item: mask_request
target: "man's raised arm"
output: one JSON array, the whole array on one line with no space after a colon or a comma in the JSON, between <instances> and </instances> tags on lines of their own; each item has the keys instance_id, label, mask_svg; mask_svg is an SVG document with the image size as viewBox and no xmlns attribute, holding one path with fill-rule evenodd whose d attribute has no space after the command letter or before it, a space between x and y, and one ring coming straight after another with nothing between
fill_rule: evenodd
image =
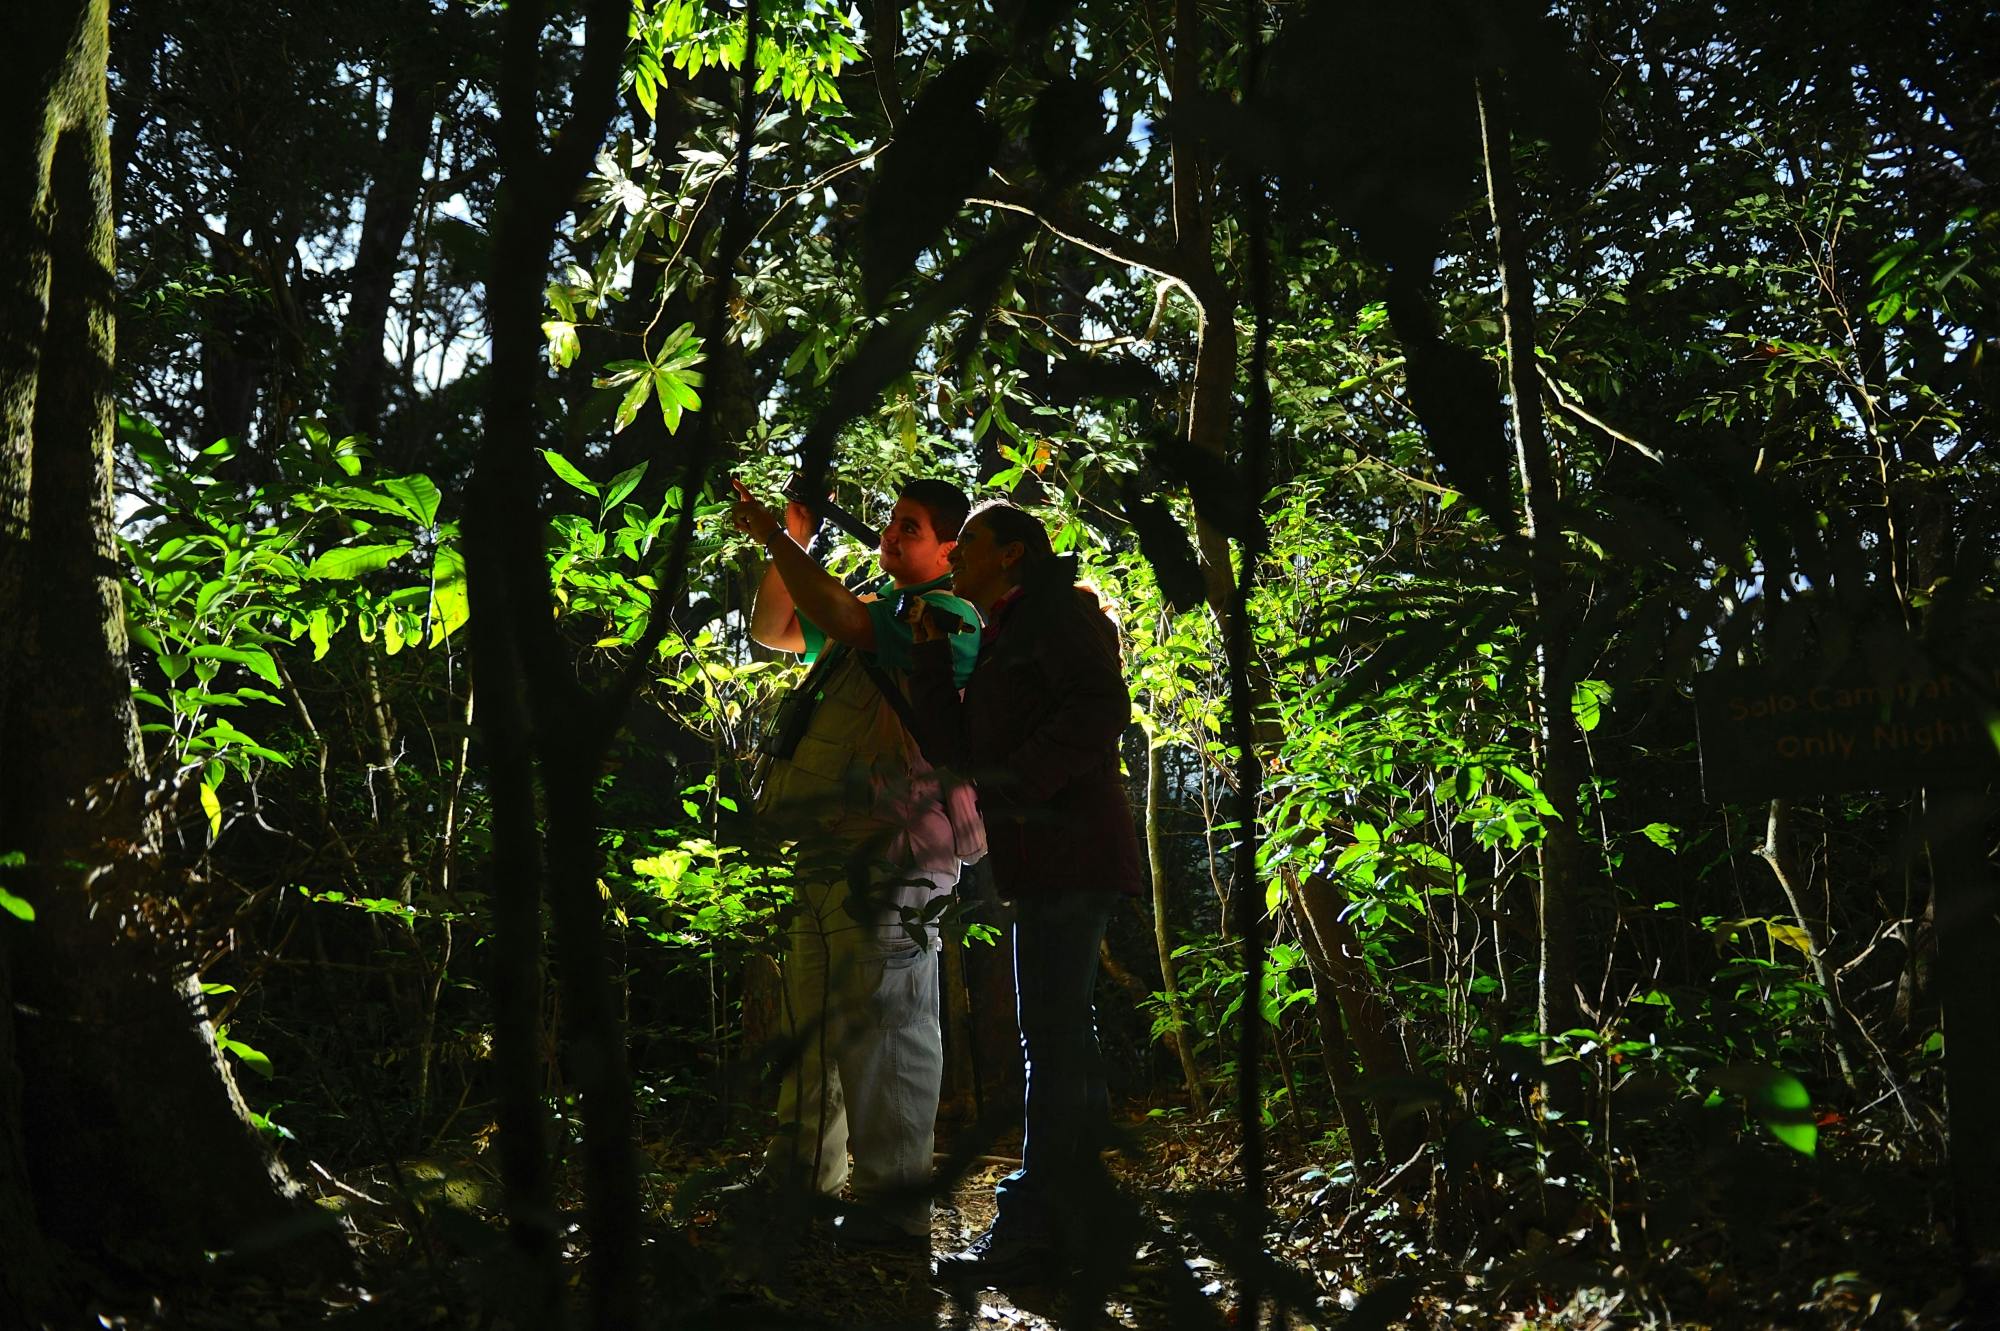
<instances>
[{"instance_id":1,"label":"man's raised arm","mask_svg":"<svg viewBox=\"0 0 2000 1331\"><path fill-rule=\"evenodd\" d=\"M731 479L737 498L732 510L732 525L758 540L770 555L753 604L750 627L752 639L772 649L801 652L807 644L798 618L801 612L833 640L863 650L875 649L874 623L862 601L816 563L803 547L811 538L813 518L801 505L789 504L783 522L739 482Z\"/></svg>"}]
</instances>

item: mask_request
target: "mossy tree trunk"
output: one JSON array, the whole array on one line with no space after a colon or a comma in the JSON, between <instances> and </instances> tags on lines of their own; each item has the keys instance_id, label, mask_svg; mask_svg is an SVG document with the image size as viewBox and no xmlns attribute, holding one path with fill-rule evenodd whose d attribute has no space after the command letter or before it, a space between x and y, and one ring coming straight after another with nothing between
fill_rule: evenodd
<instances>
[{"instance_id":1,"label":"mossy tree trunk","mask_svg":"<svg viewBox=\"0 0 2000 1331\"><path fill-rule=\"evenodd\" d=\"M114 273L106 93L107 0L58 0L21 11L12 29L17 64L0 89L0 623L7 626L0 670L0 851L11 854L4 884L32 911L0 915L0 1263L0 1323L26 1325L54 1296L42 1257L53 1243L87 1255L199 1257L200 1251L270 1246L306 1230L283 1173L253 1129L216 1045L162 885L154 818L132 702L111 512Z\"/></svg>"}]
</instances>

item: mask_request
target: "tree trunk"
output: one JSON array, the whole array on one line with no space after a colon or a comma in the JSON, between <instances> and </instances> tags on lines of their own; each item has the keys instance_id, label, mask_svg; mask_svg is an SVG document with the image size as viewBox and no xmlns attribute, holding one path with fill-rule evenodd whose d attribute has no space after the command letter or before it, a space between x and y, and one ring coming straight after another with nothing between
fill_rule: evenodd
<instances>
[{"instance_id":1,"label":"tree trunk","mask_svg":"<svg viewBox=\"0 0 2000 1331\"><path fill-rule=\"evenodd\" d=\"M1185 1029L1167 923L1167 884L1161 824L1160 787L1163 779L1161 747L1149 735L1145 808L1145 842L1151 878L1155 940L1171 1028L1169 1037L1180 1062L1191 1108L1198 1114L1206 1113L1206 1098Z\"/></svg>"},{"instance_id":2,"label":"tree trunk","mask_svg":"<svg viewBox=\"0 0 2000 1331\"><path fill-rule=\"evenodd\" d=\"M433 45L414 32L399 45L391 79L391 106L379 162L368 191L359 238L349 275L349 301L336 387L349 430L371 436L378 433L387 365L383 353L384 335L405 238L409 232L421 191L436 107L436 79L429 56ZM415 25L429 26L428 6L410 6L405 20Z\"/></svg>"},{"instance_id":3,"label":"tree trunk","mask_svg":"<svg viewBox=\"0 0 2000 1331\"><path fill-rule=\"evenodd\" d=\"M227 438L237 444L239 470L252 443L249 437L256 410L257 390L265 369L261 363L269 347L259 350L257 336L251 328L256 300L276 297L274 292L261 297L237 289L220 300L202 333L200 355L201 443L205 445ZM231 216L221 233L209 233L208 246L210 264L219 280L244 279L254 287L258 276L244 258L245 229Z\"/></svg>"},{"instance_id":4,"label":"tree trunk","mask_svg":"<svg viewBox=\"0 0 2000 1331\"><path fill-rule=\"evenodd\" d=\"M1844 1083L1851 1093L1858 1087L1847 1045L1848 1031L1839 1006L1835 977L1829 970L1824 956L1825 940L1820 930L1814 927L1804 909L1798 890L1797 875L1790 853L1788 805L1784 799L1773 799L1769 804L1766 838L1756 853L1769 864L1787 900L1791 915L1808 942L1807 953L1828 1022L1828 1037Z\"/></svg>"},{"instance_id":5,"label":"tree trunk","mask_svg":"<svg viewBox=\"0 0 2000 1331\"><path fill-rule=\"evenodd\" d=\"M1380 1159L1381 1147L1368 1116L1362 1090L1355 1076L1355 1052L1339 1009L1339 996L1323 966L1316 964L1308 966L1314 993L1315 1019L1324 1067L1349 1141L1350 1153L1357 1164L1367 1164ZM1294 927L1304 936L1306 929L1303 914L1294 904Z\"/></svg>"},{"instance_id":6,"label":"tree trunk","mask_svg":"<svg viewBox=\"0 0 2000 1331\"><path fill-rule=\"evenodd\" d=\"M2000 1144L1987 1121L2000 1094L2000 1035L1993 1018L2000 1005L2000 969L1993 960L2000 952L2000 889L1996 889L1991 848L1996 801L1989 795L1967 791L1947 793L1926 791L1927 836L1935 869L1938 987L1943 1011L1947 1148L1952 1184L1956 1235L1960 1249L1976 1262L1987 1263L2000 1248L2000 1216L1996 1216L1992 1200L2000 1188Z\"/></svg>"},{"instance_id":7,"label":"tree trunk","mask_svg":"<svg viewBox=\"0 0 2000 1331\"><path fill-rule=\"evenodd\" d=\"M548 1200L544 1112L535 1086L532 1007L539 1007L540 904L544 873L559 962L565 1044L582 1114L591 1321L598 1328L624 1328L639 1322L637 1158L631 1148L632 1095L621 1016L604 963L604 909L597 885L601 862L593 787L609 730L602 705L584 694L553 624L551 588L541 543L538 389L546 377L539 326L546 267L556 228L611 118L629 16L628 0L595 0L589 7L582 67L574 86L572 115L547 151L538 114L546 7L523 0L506 11L499 94L501 183L497 198L486 312L492 341L482 444L465 528L475 671L494 792L498 1053L504 1071L503 1164L515 1244L529 1263L529 1322L560 1325L559 1229ZM532 782L539 773L547 833L535 828Z\"/></svg>"},{"instance_id":8,"label":"tree trunk","mask_svg":"<svg viewBox=\"0 0 2000 1331\"><path fill-rule=\"evenodd\" d=\"M1316 979L1336 996L1339 1011L1320 1011L1321 1021L1344 1021L1366 1078L1385 1091L1376 1097L1380 1120L1380 1137L1393 1162L1408 1158L1421 1142L1425 1125L1421 1114L1395 1112L1389 1090L1410 1086L1414 1074L1401 1042L1363 962L1359 941L1342 915L1343 895L1319 873L1300 878L1288 876L1288 886L1302 926L1300 936Z\"/></svg>"},{"instance_id":9,"label":"tree trunk","mask_svg":"<svg viewBox=\"0 0 2000 1331\"><path fill-rule=\"evenodd\" d=\"M1538 782L1554 811L1538 848L1538 1026L1546 1033L1558 1033L1578 1025L1575 971L1576 902L1583 880L1579 789L1588 772L1572 704L1574 677L1566 656L1572 615L1562 569L1563 532L1553 516L1559 488L1542 412L1540 379L1535 360L1535 301L1518 214L1507 107L1497 72L1478 80L1478 105L1501 292L1508 395L1523 502L1522 536L1527 547L1534 621L1531 636L1536 672L1532 704L1536 729L1534 748Z\"/></svg>"},{"instance_id":10,"label":"tree trunk","mask_svg":"<svg viewBox=\"0 0 2000 1331\"><path fill-rule=\"evenodd\" d=\"M106 98L107 0L73 0L24 10L14 28L17 67L0 92L0 619L9 629L0 663L0 808L7 812L0 850L19 855L5 882L35 913L31 923L0 915L0 1223L8 1260L0 1265L0 1321L23 1325L48 1293L44 1241L127 1260L136 1249L197 1262L203 1250L265 1250L317 1229L245 1115L170 919L151 892L161 873L133 705L111 515L114 278Z\"/></svg>"}]
</instances>

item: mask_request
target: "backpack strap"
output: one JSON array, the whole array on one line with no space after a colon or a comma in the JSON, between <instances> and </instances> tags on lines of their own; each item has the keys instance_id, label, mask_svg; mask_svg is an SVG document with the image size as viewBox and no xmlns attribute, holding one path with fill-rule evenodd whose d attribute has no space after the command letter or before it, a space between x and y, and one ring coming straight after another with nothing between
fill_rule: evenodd
<instances>
[{"instance_id":1,"label":"backpack strap","mask_svg":"<svg viewBox=\"0 0 2000 1331\"><path fill-rule=\"evenodd\" d=\"M905 729L914 740L917 734L915 719L908 699L887 672L871 654L866 652L855 652L856 660L870 680L895 712Z\"/></svg>"},{"instance_id":2,"label":"backpack strap","mask_svg":"<svg viewBox=\"0 0 2000 1331\"><path fill-rule=\"evenodd\" d=\"M976 863L988 854L987 839L973 784L940 770L940 799L950 823L959 857L963 864ZM896 714L913 741L918 742L915 720L909 701L884 668L868 653L856 652L857 662Z\"/></svg>"},{"instance_id":3,"label":"backpack strap","mask_svg":"<svg viewBox=\"0 0 2000 1331\"><path fill-rule=\"evenodd\" d=\"M829 643L826 650L816 659L804 678L785 698L766 733L761 737L757 746L759 752L768 758L789 759L807 730L818 701L817 695L830 677L835 666L851 650L842 643Z\"/></svg>"}]
</instances>

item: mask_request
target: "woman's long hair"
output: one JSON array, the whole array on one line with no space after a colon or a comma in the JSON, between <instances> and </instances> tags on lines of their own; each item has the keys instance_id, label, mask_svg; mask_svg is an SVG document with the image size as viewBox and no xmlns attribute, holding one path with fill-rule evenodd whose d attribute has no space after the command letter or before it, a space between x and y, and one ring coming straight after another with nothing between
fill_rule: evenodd
<instances>
[{"instance_id":1,"label":"woman's long hair","mask_svg":"<svg viewBox=\"0 0 2000 1331\"><path fill-rule=\"evenodd\" d=\"M996 499L982 504L970 513L965 521L983 520L999 545L1019 543L1025 548L1017 580L1026 584L1055 559L1050 538L1040 520L1008 501Z\"/></svg>"},{"instance_id":2,"label":"woman's long hair","mask_svg":"<svg viewBox=\"0 0 2000 1331\"><path fill-rule=\"evenodd\" d=\"M995 499L976 507L966 520L968 524L975 520L983 521L999 545L1020 543L1024 551L1015 580L1029 592L1074 588L1074 595L1036 596L1034 612L1066 619L1086 613L1109 621L1115 650L1122 655L1118 621L1095 587L1079 581L1079 562L1074 555L1058 555L1053 551L1049 535L1041 520L1008 501Z\"/></svg>"}]
</instances>

